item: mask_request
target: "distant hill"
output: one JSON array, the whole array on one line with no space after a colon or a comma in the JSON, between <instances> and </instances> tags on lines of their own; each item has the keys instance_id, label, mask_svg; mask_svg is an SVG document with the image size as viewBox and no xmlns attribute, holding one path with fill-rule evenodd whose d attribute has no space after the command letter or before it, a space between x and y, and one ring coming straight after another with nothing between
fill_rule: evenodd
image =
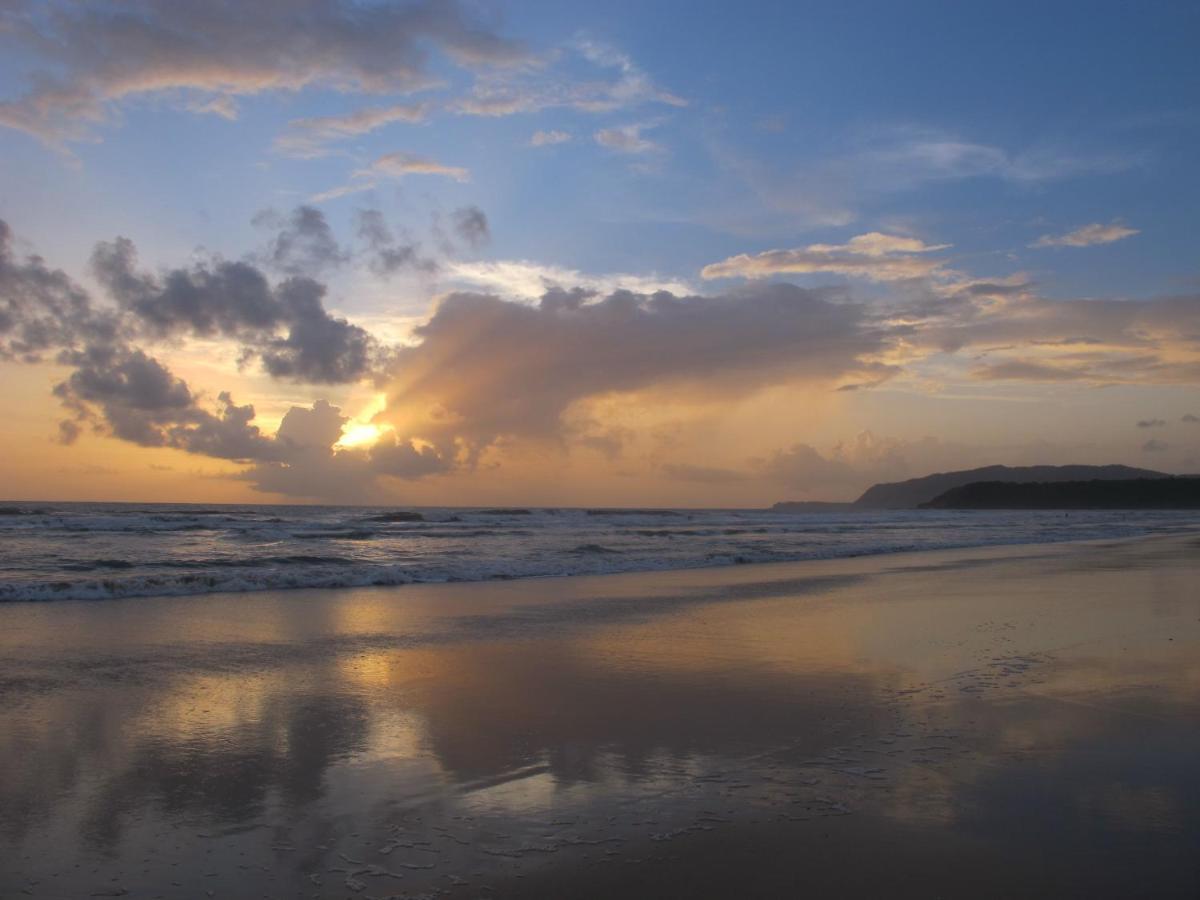
<instances>
[{"instance_id":1,"label":"distant hill","mask_svg":"<svg viewBox=\"0 0 1200 900\"><path fill-rule=\"evenodd\" d=\"M1200 477L1158 477L1132 480L1102 480L1016 483L995 481L975 482L953 488L924 504L922 508L945 509L1200 509Z\"/></svg>"},{"instance_id":2,"label":"distant hill","mask_svg":"<svg viewBox=\"0 0 1200 900\"><path fill-rule=\"evenodd\" d=\"M1080 465L1013 467L995 465L976 469L935 474L900 482L876 484L854 502L855 508L872 509L899 509L916 508L933 500L951 489L978 482L1007 483L1032 482L1074 482L1149 479L1160 479L1172 477L1164 473L1120 465L1094 466Z\"/></svg>"}]
</instances>

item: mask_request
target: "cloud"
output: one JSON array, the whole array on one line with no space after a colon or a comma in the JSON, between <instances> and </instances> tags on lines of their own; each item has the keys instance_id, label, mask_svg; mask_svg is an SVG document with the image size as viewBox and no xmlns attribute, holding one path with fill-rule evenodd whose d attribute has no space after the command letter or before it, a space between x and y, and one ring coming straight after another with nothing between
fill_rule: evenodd
<instances>
[{"instance_id":1,"label":"cloud","mask_svg":"<svg viewBox=\"0 0 1200 900\"><path fill-rule=\"evenodd\" d=\"M580 288L600 294L607 294L619 290L628 290L636 293L651 294L661 290L677 294L690 294L693 289L686 281L643 274L619 273L596 275L583 273L577 270L522 260L495 260L474 262L455 262L447 266L447 275L456 282L475 287L509 298L536 301L552 288Z\"/></svg>"},{"instance_id":2,"label":"cloud","mask_svg":"<svg viewBox=\"0 0 1200 900\"><path fill-rule=\"evenodd\" d=\"M579 42L557 57L584 64L593 73L597 68L609 77L577 77L561 70L548 72L544 67L529 67L523 71L495 71L482 74L476 81L468 95L450 104L451 109L461 114L494 117L533 113L552 108L564 108L586 113L606 113L651 104L684 107L688 101L660 87L627 55L608 45L586 40Z\"/></svg>"},{"instance_id":3,"label":"cloud","mask_svg":"<svg viewBox=\"0 0 1200 900\"><path fill-rule=\"evenodd\" d=\"M1136 423L1137 427L1142 429L1164 427L1167 425L1167 421L1160 419L1148 419L1146 420L1140 420Z\"/></svg>"},{"instance_id":4,"label":"cloud","mask_svg":"<svg viewBox=\"0 0 1200 900\"><path fill-rule=\"evenodd\" d=\"M123 333L123 324L115 313L95 310L87 292L62 271L49 268L40 256L31 255L23 260L16 256L13 233L7 223L0 219L0 358L29 362L40 362L46 354L89 342L116 342Z\"/></svg>"},{"instance_id":5,"label":"cloud","mask_svg":"<svg viewBox=\"0 0 1200 900\"><path fill-rule=\"evenodd\" d=\"M252 221L256 226L273 228L278 230L262 260L274 269L288 275L314 275L342 265L348 260L348 254L341 249L323 213L314 207L301 205L285 216L271 210L260 212Z\"/></svg>"},{"instance_id":6,"label":"cloud","mask_svg":"<svg viewBox=\"0 0 1200 900\"><path fill-rule=\"evenodd\" d=\"M369 167L360 173L365 177L379 175L395 178L402 178L412 174L445 176L460 182L470 181L470 172L464 168L446 165L430 159L406 153L397 152L384 155L373 161Z\"/></svg>"},{"instance_id":7,"label":"cloud","mask_svg":"<svg viewBox=\"0 0 1200 900\"><path fill-rule=\"evenodd\" d=\"M1065 147L1048 145L1031 147L1013 152L997 146L972 141L950 132L918 127L884 129L864 147L847 158L847 167L851 172L869 171L883 183L892 185L893 189L931 182L983 178L995 178L1018 183L1037 183L1088 174L1108 174L1128 168L1132 161L1122 156L1087 153Z\"/></svg>"},{"instance_id":8,"label":"cloud","mask_svg":"<svg viewBox=\"0 0 1200 900\"><path fill-rule=\"evenodd\" d=\"M774 453L763 465L763 475L788 487L806 492L819 486L837 490L860 484L864 477L847 463L841 460L827 458L810 445L800 443Z\"/></svg>"},{"instance_id":9,"label":"cloud","mask_svg":"<svg viewBox=\"0 0 1200 900\"><path fill-rule=\"evenodd\" d=\"M734 469L718 467L701 466L683 463L665 463L659 469L665 477L673 480L707 485L737 483L746 481L752 477L750 473Z\"/></svg>"},{"instance_id":10,"label":"cloud","mask_svg":"<svg viewBox=\"0 0 1200 900\"><path fill-rule=\"evenodd\" d=\"M449 464L432 449L397 440L394 434L387 433L369 449L334 449L348 420L339 408L319 399L309 408L294 406L284 415L271 446L272 454L257 461L239 476L261 491L296 497L379 502L378 479L384 477L415 480L447 471Z\"/></svg>"},{"instance_id":11,"label":"cloud","mask_svg":"<svg viewBox=\"0 0 1200 900\"><path fill-rule=\"evenodd\" d=\"M1155 439L1150 439L1143 444L1141 448L1143 452L1153 453L1154 452L1164 452L1169 449L1169 445L1162 441Z\"/></svg>"},{"instance_id":12,"label":"cloud","mask_svg":"<svg viewBox=\"0 0 1200 900\"><path fill-rule=\"evenodd\" d=\"M432 275L439 267L435 260L421 255L420 244L404 235L397 239L387 225L382 212L373 208L357 212L357 234L366 245L369 268L377 274L387 277L406 268Z\"/></svg>"},{"instance_id":13,"label":"cloud","mask_svg":"<svg viewBox=\"0 0 1200 900\"><path fill-rule=\"evenodd\" d=\"M1068 358L1063 362L1040 363L1026 360L1009 360L972 369L971 376L979 380L1015 380L1037 382L1080 382L1098 386L1117 384L1194 384L1200 381L1200 360L1177 364L1156 354L1124 355L1109 351L1093 354L1088 361L1076 362Z\"/></svg>"},{"instance_id":14,"label":"cloud","mask_svg":"<svg viewBox=\"0 0 1200 900\"><path fill-rule=\"evenodd\" d=\"M381 475L413 480L447 470L447 463L431 450L404 443L389 434L368 450L336 450L336 445L348 420L337 407L318 399L309 408L294 406L287 411L273 437L265 434L254 424L255 408L236 405L228 393L220 393L216 410L205 409L186 384L157 360L138 350L118 349L110 353L89 352L71 360L79 366L54 392L73 416L59 424L64 443L72 443L85 423L98 433L146 447L163 447L248 465L237 477L252 483L257 490L299 497L364 501L378 498L376 482Z\"/></svg>"},{"instance_id":15,"label":"cloud","mask_svg":"<svg viewBox=\"0 0 1200 900\"><path fill-rule=\"evenodd\" d=\"M839 442L824 453L803 442L777 451L765 459L755 461L755 474L779 485L794 495L808 496L852 498L873 483L902 480L924 472L960 468L965 464L979 464L980 458L994 458L996 447L983 450L946 442L933 437L910 440L878 435L869 429L858 433L853 439Z\"/></svg>"},{"instance_id":16,"label":"cloud","mask_svg":"<svg viewBox=\"0 0 1200 900\"><path fill-rule=\"evenodd\" d=\"M706 146L720 169L735 181L734 210L721 209L713 222L728 230L734 222L741 231L778 233L784 227L843 227L858 219L864 206L898 194L947 183L984 179L1026 186L1087 175L1108 174L1124 171L1140 161L1132 156L1084 151L1069 146L1043 145L1010 148L983 143L952 131L908 126L875 129L838 142L826 153L792 162L790 156L785 167L768 163L724 140L710 138ZM745 209L743 197L754 203L752 209Z\"/></svg>"},{"instance_id":17,"label":"cloud","mask_svg":"<svg viewBox=\"0 0 1200 900\"><path fill-rule=\"evenodd\" d=\"M1181 422L1191 424L1200 424L1200 416L1192 414L1186 414L1181 417Z\"/></svg>"},{"instance_id":18,"label":"cloud","mask_svg":"<svg viewBox=\"0 0 1200 900\"><path fill-rule=\"evenodd\" d=\"M872 232L854 237L843 245L813 244L807 247L787 250L772 250L753 255L740 254L706 266L701 271L702 277L708 280L735 277L758 279L780 274L833 273L880 282L927 278L942 268L942 262L922 255L946 248L950 245L928 245L914 238Z\"/></svg>"},{"instance_id":19,"label":"cloud","mask_svg":"<svg viewBox=\"0 0 1200 900\"><path fill-rule=\"evenodd\" d=\"M148 0L116 5L18 2L0 9L0 32L36 57L30 89L23 97L0 104L0 123L57 142L84 137L89 126L106 121L120 101L142 95L181 95L193 106L198 102L218 103L227 114L233 110L228 98L272 91L317 88L355 94L396 94L427 88L438 82L430 73L429 48L436 48L462 66L503 66L529 60L526 49L467 19L458 3L427 0L410 4L365 4L343 0L286 0L280 3L219 4Z\"/></svg>"},{"instance_id":20,"label":"cloud","mask_svg":"<svg viewBox=\"0 0 1200 900\"><path fill-rule=\"evenodd\" d=\"M465 168L446 165L424 157L402 152L394 152L378 157L368 166L353 173L354 182L316 194L311 198L312 202L321 202L372 189L385 179L400 179L413 175L433 175L447 177L459 182L470 181L470 172Z\"/></svg>"},{"instance_id":21,"label":"cloud","mask_svg":"<svg viewBox=\"0 0 1200 900\"><path fill-rule=\"evenodd\" d=\"M324 286L309 279L291 279L277 289L276 295L284 311L288 329L286 336L269 338L256 347L264 368L271 376L310 383L338 384L358 381L372 371L375 342L364 329L328 314L323 306Z\"/></svg>"},{"instance_id":22,"label":"cloud","mask_svg":"<svg viewBox=\"0 0 1200 900\"><path fill-rule=\"evenodd\" d=\"M745 396L768 386L800 381L830 382L850 373L878 377L889 370L869 358L882 348L885 337L864 323L865 309L856 303L834 302L829 293L771 284L723 295L682 297L663 292L647 296L620 290L600 299L583 290L550 290L535 307L482 294L456 293L444 297L429 321L414 331L415 345L396 350L387 390L388 405L377 421L393 424L404 438L436 447L442 457L472 466L483 451L502 439L564 440L564 416L575 403L604 396L670 389L672 396Z\"/></svg>"},{"instance_id":23,"label":"cloud","mask_svg":"<svg viewBox=\"0 0 1200 900\"><path fill-rule=\"evenodd\" d=\"M190 102L185 107L193 113L215 115L227 121L233 121L237 119L239 114L238 104L232 96L219 96Z\"/></svg>"},{"instance_id":24,"label":"cloud","mask_svg":"<svg viewBox=\"0 0 1200 900\"><path fill-rule=\"evenodd\" d=\"M615 460L646 424L626 413L651 416L687 409L717 414L772 387L809 385L820 391L871 387L897 377L1104 384L1200 384L1200 294L1137 300L1046 300L1021 276L978 279L947 269L898 285L869 304L852 301L849 289L758 282L707 296L650 276L592 275L519 261L447 261L444 276L453 283L489 285L489 292L451 291L402 346L389 346L326 308L326 285L303 272L330 251L381 271L423 264L417 244L390 229L377 209L359 212L357 252L352 254L300 209L275 221L291 242L236 261L202 254L185 266L145 271L130 240L100 242L91 260L100 300L34 254L20 255L9 227L0 222L0 352L6 359L55 362L68 370L55 392L69 413L59 437L69 443L90 429L127 441L245 462L244 475L260 488L330 498L340 478L348 496L370 499L378 479L432 477L500 462L525 444L554 452L581 446ZM156 356L156 348L192 339L224 341L271 377L312 384L369 382L385 393L372 423L383 435L374 446L337 445L346 418L331 404L300 406L282 436L260 432L252 407L190 387ZM947 459L945 448L861 437L825 453L800 443L741 470L654 456L648 462L665 478L703 483L763 478L805 492L903 476L910 462ZM824 260L851 258L864 265L903 259L929 260L940 247L909 237L870 232L840 244L812 244L803 251ZM483 233L480 220L464 207L468 234ZM309 247L299 235L327 236Z\"/></svg>"},{"instance_id":25,"label":"cloud","mask_svg":"<svg viewBox=\"0 0 1200 900\"><path fill-rule=\"evenodd\" d=\"M273 286L263 272L250 263L212 259L199 262L191 267L168 270L160 276L138 271L136 249L128 239L99 243L92 257L93 272L127 317L129 331L151 339L175 336L232 338L243 345L243 357L260 356L264 369L274 377L314 383L339 383L360 380L371 372L376 343L362 328L330 315L323 306L325 286L308 277L293 277ZM294 259L290 251L283 256L286 263Z\"/></svg>"},{"instance_id":26,"label":"cloud","mask_svg":"<svg viewBox=\"0 0 1200 900\"><path fill-rule=\"evenodd\" d=\"M976 367L971 370L971 376L978 380L1009 380L1043 382L1087 380L1091 377L1089 370L1079 367L1065 367L1022 359L1014 359Z\"/></svg>"},{"instance_id":27,"label":"cloud","mask_svg":"<svg viewBox=\"0 0 1200 900\"><path fill-rule=\"evenodd\" d=\"M655 126L652 124L640 123L602 129L595 132L594 137L597 144L617 152L631 154L641 154L662 152L665 148L660 144L642 136L642 131Z\"/></svg>"},{"instance_id":28,"label":"cloud","mask_svg":"<svg viewBox=\"0 0 1200 900\"><path fill-rule=\"evenodd\" d=\"M1035 248L1054 247L1085 247L1112 243L1140 233L1138 229L1134 229L1115 223L1108 224L1092 223L1061 235L1044 235L1028 246Z\"/></svg>"},{"instance_id":29,"label":"cloud","mask_svg":"<svg viewBox=\"0 0 1200 900\"><path fill-rule=\"evenodd\" d=\"M529 141L530 146L537 147L547 146L560 144L568 142L572 140L572 135L567 132L559 130L539 130L534 132Z\"/></svg>"},{"instance_id":30,"label":"cloud","mask_svg":"<svg viewBox=\"0 0 1200 900\"><path fill-rule=\"evenodd\" d=\"M360 109L345 115L318 117L294 120L290 123L286 132L275 139L274 144L276 151L288 156L303 158L317 158L329 154L332 144L354 137L362 135L394 122L419 123L425 121L430 110L430 103L411 103Z\"/></svg>"},{"instance_id":31,"label":"cloud","mask_svg":"<svg viewBox=\"0 0 1200 900\"><path fill-rule=\"evenodd\" d=\"M490 241L490 232L488 220L486 214L476 206L469 206L455 210L452 215L452 222L455 234L472 249L477 249Z\"/></svg>"},{"instance_id":32,"label":"cloud","mask_svg":"<svg viewBox=\"0 0 1200 900\"><path fill-rule=\"evenodd\" d=\"M59 425L63 443L72 443L78 435L81 423L88 423L98 432L146 447L170 447L217 458L237 460L274 458L272 445L251 422L254 417L253 406L237 407L228 393L220 394L220 409L215 413L203 408L184 381L175 376L167 367L141 350L120 345L92 345L84 350L66 352L59 361L76 367L53 391L72 417Z\"/></svg>"}]
</instances>

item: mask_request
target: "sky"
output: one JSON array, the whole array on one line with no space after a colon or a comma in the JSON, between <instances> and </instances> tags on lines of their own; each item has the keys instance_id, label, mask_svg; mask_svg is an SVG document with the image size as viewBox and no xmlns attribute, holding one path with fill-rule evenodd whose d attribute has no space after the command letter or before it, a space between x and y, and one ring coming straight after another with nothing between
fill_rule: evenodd
<instances>
[{"instance_id":1,"label":"sky","mask_svg":"<svg viewBox=\"0 0 1200 900\"><path fill-rule=\"evenodd\" d=\"M1200 196L1194 156L1200 134L1200 6L1192 2L739 2L404 2L146 0L83 3L0 1L0 497L16 499L415 504L758 506L785 499L850 500L872 483L989 464L1121 463L1175 473L1200 471Z\"/></svg>"}]
</instances>

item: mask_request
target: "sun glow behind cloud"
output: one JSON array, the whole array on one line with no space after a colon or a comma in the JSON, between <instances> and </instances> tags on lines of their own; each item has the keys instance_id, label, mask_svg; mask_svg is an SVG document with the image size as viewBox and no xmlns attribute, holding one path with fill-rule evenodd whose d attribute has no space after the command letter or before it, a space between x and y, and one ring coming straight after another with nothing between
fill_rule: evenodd
<instances>
[{"instance_id":1,"label":"sun glow behind cloud","mask_svg":"<svg viewBox=\"0 0 1200 900\"><path fill-rule=\"evenodd\" d=\"M375 445L384 434L393 430L391 426L377 424L372 420L386 408L386 395L378 394L362 411L343 426L341 437L332 447L333 450L367 448Z\"/></svg>"}]
</instances>

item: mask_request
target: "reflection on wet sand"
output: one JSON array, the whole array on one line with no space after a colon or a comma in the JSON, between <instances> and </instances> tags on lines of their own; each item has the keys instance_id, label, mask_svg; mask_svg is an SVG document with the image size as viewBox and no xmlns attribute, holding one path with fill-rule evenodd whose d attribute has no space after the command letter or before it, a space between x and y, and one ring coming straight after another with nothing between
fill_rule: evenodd
<instances>
[{"instance_id":1,"label":"reflection on wet sand","mask_svg":"<svg viewBox=\"0 0 1200 900\"><path fill-rule=\"evenodd\" d=\"M1051 896L1193 896L1200 883L1190 856L1200 834L1200 781L1192 764L1200 744L1200 565L1194 536L1115 544L984 551L559 581L74 604L7 605L0 615L0 895L278 897L734 895Z\"/></svg>"}]
</instances>

